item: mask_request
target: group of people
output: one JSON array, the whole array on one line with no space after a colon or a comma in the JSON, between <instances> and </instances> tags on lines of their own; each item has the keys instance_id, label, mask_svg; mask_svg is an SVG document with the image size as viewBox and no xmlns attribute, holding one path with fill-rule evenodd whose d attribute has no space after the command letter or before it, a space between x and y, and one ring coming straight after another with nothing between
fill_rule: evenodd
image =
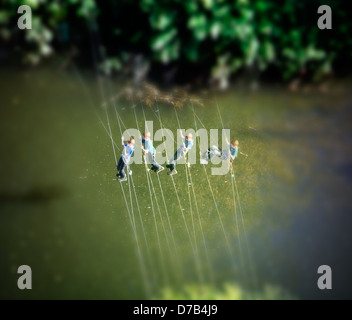
<instances>
[{"instance_id":1,"label":"group of people","mask_svg":"<svg viewBox=\"0 0 352 320\"><path fill-rule=\"evenodd\" d=\"M238 154L239 145L239 141L235 139L228 143L229 147L224 150L216 146L211 146L208 150L201 154L201 159L204 161L209 161L214 157L218 157L222 160L228 160L232 163ZM153 145L153 142L150 138L150 132L145 132L142 137L142 148L144 160L153 166L149 169L157 173L165 169L155 160L156 150ZM117 165L118 172L116 175L120 182L127 180L125 169L126 166L127 168L134 150L135 142L134 138L130 138L125 144L122 136L122 142L123 150L122 155ZM176 162L185 157L193 145L193 138L191 133L188 133L184 136L182 136L183 142L181 146L177 150L166 166L169 170L166 174L171 175L178 173L176 172ZM133 172L128 169L130 175Z\"/></svg>"}]
</instances>

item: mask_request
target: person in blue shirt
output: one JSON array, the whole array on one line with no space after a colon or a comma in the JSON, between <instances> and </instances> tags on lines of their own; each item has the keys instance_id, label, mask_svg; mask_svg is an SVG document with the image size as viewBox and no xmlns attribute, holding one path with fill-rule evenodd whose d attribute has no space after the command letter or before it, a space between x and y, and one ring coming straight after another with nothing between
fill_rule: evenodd
<instances>
[{"instance_id":1,"label":"person in blue shirt","mask_svg":"<svg viewBox=\"0 0 352 320\"><path fill-rule=\"evenodd\" d=\"M155 157L156 151L153 145L153 141L150 138L150 132L145 132L142 137L142 147L144 158L147 159L150 164L152 164L151 170L152 170L157 173L165 169L164 168L156 162Z\"/></svg>"},{"instance_id":2,"label":"person in blue shirt","mask_svg":"<svg viewBox=\"0 0 352 320\"><path fill-rule=\"evenodd\" d=\"M212 159L212 158L216 156L220 158L222 160L226 160L230 159L231 164L238 155L239 145L239 141L234 139L235 140L232 140L227 149L223 150L215 145L210 147L202 156L202 159L208 161Z\"/></svg>"},{"instance_id":3,"label":"person in blue shirt","mask_svg":"<svg viewBox=\"0 0 352 320\"><path fill-rule=\"evenodd\" d=\"M125 172L125 168L129 163L131 159L131 157L134 151L134 147L135 141L132 137L125 144L122 136L122 142L123 150L122 155L118 163L117 167L118 173L115 175L118 177L118 181L123 182L121 181L126 181L127 179Z\"/></svg>"},{"instance_id":4,"label":"person in blue shirt","mask_svg":"<svg viewBox=\"0 0 352 320\"><path fill-rule=\"evenodd\" d=\"M189 133L184 137L183 135L182 137L184 140L183 144L177 150L174 155L173 158L170 159L170 164L169 164L165 166L171 170L166 174L171 175L176 174L177 172L175 168L176 162L180 159L186 156L186 155L191 148L192 148L193 144L192 134L190 133Z\"/></svg>"}]
</instances>

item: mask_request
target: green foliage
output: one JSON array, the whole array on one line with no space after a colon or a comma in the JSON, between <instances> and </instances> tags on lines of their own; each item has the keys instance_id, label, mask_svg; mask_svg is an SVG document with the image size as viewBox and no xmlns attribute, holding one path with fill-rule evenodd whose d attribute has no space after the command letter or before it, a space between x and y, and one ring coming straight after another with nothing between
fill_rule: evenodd
<instances>
[{"instance_id":1,"label":"green foliage","mask_svg":"<svg viewBox=\"0 0 352 320\"><path fill-rule=\"evenodd\" d=\"M99 68L104 74L109 75L115 71L117 71L121 70L121 63L119 59L115 58L106 58L105 60L100 63Z\"/></svg>"},{"instance_id":2,"label":"green foliage","mask_svg":"<svg viewBox=\"0 0 352 320\"><path fill-rule=\"evenodd\" d=\"M318 0L307 1L283 0L278 1L258 0L217 1L213 0L142 0L138 1L120 0L112 0L99 2L92 0L29 0L25 1L9 0L0 12L0 22L6 26L0 33L2 40L14 37L19 31L9 26L17 16L17 7L21 4L27 4L31 6L36 17L35 27L25 41L33 45L25 48L25 55L32 54L36 55L38 61L52 51L52 43L62 32L62 24L75 25L80 21L81 29L77 28L78 36L71 30L69 34L71 38L89 38L87 27L93 28L95 20L107 47L107 56L120 60L122 55L130 53L142 53L152 62L164 64L174 62L181 65L185 62L196 62L205 70L209 70L214 78L229 77L240 70L253 69L263 72L274 71L285 79L308 73L312 75L331 71L335 62L345 63L351 56L352 42L349 37L352 24L346 12L346 4L339 0L328 3L332 8L335 23L332 30L320 31L316 24L318 18L317 9L323 3Z\"/></svg>"},{"instance_id":3,"label":"green foliage","mask_svg":"<svg viewBox=\"0 0 352 320\"><path fill-rule=\"evenodd\" d=\"M83 18L88 21L94 19L97 12L97 7L94 0L67 0L63 1L57 0L50 1L46 0L10 0L5 2L3 7L0 11L0 23L6 26L0 30L0 41L4 39L7 43L12 40L20 40L22 35L25 41L22 51L23 59L26 63L33 64L37 64L45 57L49 56L54 50L53 41L61 35L62 27L68 18L70 11L74 11L74 16ZM12 26L17 26L17 20L19 16L16 11L20 5L28 5L32 10L32 29L22 32Z\"/></svg>"},{"instance_id":4,"label":"green foliage","mask_svg":"<svg viewBox=\"0 0 352 320\"><path fill-rule=\"evenodd\" d=\"M274 286L265 286L264 289L259 292L247 292L237 285L232 283L226 283L222 289L218 289L212 286L208 286L190 285L186 286L183 290L179 291L174 290L169 288L163 290L160 296L155 299L176 300L242 300L246 299L269 300L280 300L295 299L291 295L279 288Z\"/></svg>"}]
</instances>

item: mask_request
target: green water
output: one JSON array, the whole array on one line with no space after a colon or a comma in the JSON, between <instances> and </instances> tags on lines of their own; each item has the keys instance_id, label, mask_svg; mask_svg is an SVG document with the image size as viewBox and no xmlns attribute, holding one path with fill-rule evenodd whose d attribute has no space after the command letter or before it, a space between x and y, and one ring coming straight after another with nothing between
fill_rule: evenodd
<instances>
[{"instance_id":1,"label":"green water","mask_svg":"<svg viewBox=\"0 0 352 320\"><path fill-rule=\"evenodd\" d=\"M92 75L48 70L13 71L4 69L0 82L1 119L0 216L0 298L137 299L159 296L161 289L169 287L178 290L189 284L205 284L220 287L225 283L235 283L248 292L260 291L267 284L278 287L299 298L349 297L351 238L348 231L351 225L349 197L351 193L352 159L350 146L351 101L345 92L327 94L313 93L290 93L283 89L264 88L255 93L237 90L216 96L225 127L231 129L231 137L239 139L241 150L249 156L240 155L234 166L236 175L235 210L231 175L212 177L209 164L205 171L199 163L190 167L192 184L188 186L185 165L178 165L174 183L165 171L151 177L157 200L152 192L152 204L144 165L131 165L134 189L131 181L122 185L137 232L133 232L120 183L115 180L116 166L111 142L99 119L107 126L106 115L102 107L102 93L107 97L119 91L120 85L103 83L103 93ZM145 108L146 118L154 121L154 132L160 127L155 111L160 114L163 125L175 133L178 127L173 108L168 104ZM221 121L213 99L205 99L205 107L195 106L195 111L206 128L221 128ZM328 293L319 291L316 286L318 267L328 263L334 271L335 291ZM33 274L33 289L20 291L17 287L17 267L24 264L31 266ZM117 110L127 128L137 128L131 102L117 102ZM177 112L183 129L195 128L194 117L189 104ZM107 110L114 138L119 146L120 132L114 109L111 105ZM144 128L142 108L138 104L136 111L139 127ZM203 127L197 119L198 128Z\"/></svg>"}]
</instances>

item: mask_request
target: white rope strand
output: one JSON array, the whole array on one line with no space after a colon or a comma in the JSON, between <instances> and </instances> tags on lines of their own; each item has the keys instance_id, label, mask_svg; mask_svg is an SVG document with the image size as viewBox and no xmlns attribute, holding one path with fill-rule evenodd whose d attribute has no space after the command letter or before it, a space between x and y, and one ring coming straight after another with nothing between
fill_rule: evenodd
<instances>
[{"instance_id":1,"label":"white rope strand","mask_svg":"<svg viewBox=\"0 0 352 320\"><path fill-rule=\"evenodd\" d=\"M248 239L246 229L244 223L243 214L240 199L236 180L235 171L232 165L230 164L231 171L231 175L233 178L232 182L233 194L234 203L236 218L236 224L238 227L237 220L236 202L235 199L235 192L236 189L237 200L239 208L244 236L246 245L246 249L248 258L248 262L250 270L251 276L252 274L252 281L255 288L256 288L256 275L252 262L249 244L248 243ZM222 125L224 129L224 125L221 113L217 102L216 103L217 109ZM242 251L240 239L240 233L239 235L239 239L240 253L242 261L244 261L242 254ZM234 189L233 187L235 187L235 190Z\"/></svg>"},{"instance_id":2,"label":"white rope strand","mask_svg":"<svg viewBox=\"0 0 352 320\"><path fill-rule=\"evenodd\" d=\"M175 252L175 261L177 266L178 266L177 271L179 279L182 279L182 270L181 259L180 259L178 247L177 247L173 230L169 215L168 210L166 203L164 194L159 175L157 173L158 184L159 182L159 187L163 202L166 215L171 237ZM141 105L143 116L145 123L147 120L145 114L143 105Z\"/></svg>"},{"instance_id":3,"label":"white rope strand","mask_svg":"<svg viewBox=\"0 0 352 320\"><path fill-rule=\"evenodd\" d=\"M191 193L190 186L188 170L188 166L186 162L186 155L185 157L185 163L186 183L187 185L189 202L191 219L195 244L195 248L197 256L197 267L199 274L200 281L203 285L204 283L204 277L200 262L200 257L198 248L197 244L197 240L195 226L193 217L193 213L194 211L192 205ZM181 126L176 108L174 107L176 117L178 125L178 126L181 130Z\"/></svg>"},{"instance_id":4,"label":"white rope strand","mask_svg":"<svg viewBox=\"0 0 352 320\"><path fill-rule=\"evenodd\" d=\"M171 174L171 178L172 182L175 192L176 196L180 209L182 218L183 218L184 223L190 242L195 260L195 265L196 273L199 277L197 270L199 270L200 261L198 256L194 245L192 241L192 237L185 217L181 203L173 176ZM161 130L164 132L164 127L161 118L160 109L159 111L159 115L157 115L155 111L152 108L154 115L158 118ZM172 139L173 141L173 137L169 137ZM169 158L169 156L167 153L167 157Z\"/></svg>"},{"instance_id":5,"label":"white rope strand","mask_svg":"<svg viewBox=\"0 0 352 320\"><path fill-rule=\"evenodd\" d=\"M207 172L204 164L202 164L204 171L212 197L215 207L219 220L221 227L225 239L226 245L227 243L227 248L232 259L232 261L235 261L234 258L232 247L228 239L222 219L218 206L216 202L215 196ZM202 124L204 128L206 128L202 123L200 124ZM193 110L194 115L196 115L194 111ZM198 116L197 117L199 120Z\"/></svg>"},{"instance_id":6,"label":"white rope strand","mask_svg":"<svg viewBox=\"0 0 352 320\"><path fill-rule=\"evenodd\" d=\"M145 170L148 182L148 184L149 190L151 185L151 187L155 200L159 214L160 219L167 244L168 250L169 250L169 254L171 259L174 260L174 255L172 250L171 247L168 234L165 227L160 208L156 193L155 191L154 184L152 180L151 175L147 167L147 163L145 160ZM134 106L133 111L134 109L134 114L137 127L137 130L140 132L136 111L136 109ZM175 268L175 266L173 263L173 267Z\"/></svg>"},{"instance_id":7,"label":"white rope strand","mask_svg":"<svg viewBox=\"0 0 352 320\"><path fill-rule=\"evenodd\" d=\"M154 223L157 239L159 251L160 262L162 270L163 278L165 284L169 283L167 274L166 270L164 254L162 249L160 236L157 224L156 215L150 184L149 179L147 174L148 187L150 199L153 215ZM122 135L121 123L128 132L127 128L123 122L116 108L115 107L116 116L118 121L121 134Z\"/></svg>"}]
</instances>

